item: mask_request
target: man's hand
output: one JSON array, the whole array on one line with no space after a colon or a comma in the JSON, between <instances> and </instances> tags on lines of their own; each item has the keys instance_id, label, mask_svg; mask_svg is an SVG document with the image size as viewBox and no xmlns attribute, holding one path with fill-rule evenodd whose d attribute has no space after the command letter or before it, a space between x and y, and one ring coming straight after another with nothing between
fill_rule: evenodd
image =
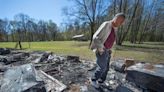
<instances>
[{"instance_id":1,"label":"man's hand","mask_svg":"<svg viewBox=\"0 0 164 92\"><path fill-rule=\"evenodd\" d=\"M97 49L99 54L102 55L104 53L104 49L103 48L99 48Z\"/></svg>"}]
</instances>

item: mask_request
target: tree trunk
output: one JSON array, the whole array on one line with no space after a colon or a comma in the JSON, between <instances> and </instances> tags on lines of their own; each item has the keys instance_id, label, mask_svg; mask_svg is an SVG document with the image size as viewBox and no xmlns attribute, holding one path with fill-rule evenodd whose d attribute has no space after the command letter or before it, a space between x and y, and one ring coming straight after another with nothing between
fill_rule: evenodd
<instances>
[{"instance_id":1,"label":"tree trunk","mask_svg":"<svg viewBox=\"0 0 164 92\"><path fill-rule=\"evenodd\" d=\"M114 7L113 13L115 17L116 11L116 0L114 0L114 6L113 9Z\"/></svg>"},{"instance_id":2,"label":"tree trunk","mask_svg":"<svg viewBox=\"0 0 164 92\"><path fill-rule=\"evenodd\" d=\"M120 40L119 38L121 44L124 40L129 30L131 25L136 13L137 7L139 3L139 0L137 0L137 2L134 9L133 14L131 18L130 23L128 25L126 30L123 34L122 38Z\"/></svg>"},{"instance_id":3,"label":"tree trunk","mask_svg":"<svg viewBox=\"0 0 164 92\"><path fill-rule=\"evenodd\" d=\"M120 0L119 12L122 12L122 0Z\"/></svg>"},{"instance_id":4,"label":"tree trunk","mask_svg":"<svg viewBox=\"0 0 164 92\"><path fill-rule=\"evenodd\" d=\"M90 25L91 33L90 42L89 47L91 45L93 37L95 30L95 23L92 22Z\"/></svg>"},{"instance_id":5,"label":"tree trunk","mask_svg":"<svg viewBox=\"0 0 164 92\"><path fill-rule=\"evenodd\" d=\"M147 20L144 26L142 32L141 30L141 35L139 39L139 44L141 44L142 43L145 32L150 19L150 16L153 10L154 5L155 1L152 3L152 5L150 11L147 17L146 16L145 19L146 21L146 17L148 19Z\"/></svg>"},{"instance_id":6,"label":"tree trunk","mask_svg":"<svg viewBox=\"0 0 164 92\"><path fill-rule=\"evenodd\" d=\"M19 29L18 30L18 39L19 39L15 46L15 48L17 48L19 44L20 49L22 49L21 40L21 33Z\"/></svg>"}]
</instances>

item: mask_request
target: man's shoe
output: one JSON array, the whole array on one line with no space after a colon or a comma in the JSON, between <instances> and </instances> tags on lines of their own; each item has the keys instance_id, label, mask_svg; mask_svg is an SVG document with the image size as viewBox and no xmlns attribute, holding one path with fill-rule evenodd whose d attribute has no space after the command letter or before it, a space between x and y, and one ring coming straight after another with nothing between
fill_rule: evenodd
<instances>
[{"instance_id":1,"label":"man's shoe","mask_svg":"<svg viewBox=\"0 0 164 92\"><path fill-rule=\"evenodd\" d=\"M96 88L99 88L100 87L98 83L96 81L92 81L91 79L91 85Z\"/></svg>"}]
</instances>

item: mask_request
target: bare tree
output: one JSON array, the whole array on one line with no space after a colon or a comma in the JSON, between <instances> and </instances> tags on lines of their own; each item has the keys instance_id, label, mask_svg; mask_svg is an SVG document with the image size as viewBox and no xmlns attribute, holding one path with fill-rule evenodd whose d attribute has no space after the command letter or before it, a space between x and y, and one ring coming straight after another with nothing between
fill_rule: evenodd
<instances>
[{"instance_id":1,"label":"bare tree","mask_svg":"<svg viewBox=\"0 0 164 92\"><path fill-rule=\"evenodd\" d=\"M54 22L53 23L51 19L48 23L48 28L50 39L55 41L57 36L58 29L56 24Z\"/></svg>"},{"instance_id":2,"label":"bare tree","mask_svg":"<svg viewBox=\"0 0 164 92\"><path fill-rule=\"evenodd\" d=\"M120 36L119 40L118 38L118 43L116 44L121 45L122 45L122 43L127 35L128 32L135 17L136 11L139 4L139 0L136 0L136 1L134 5L134 9L132 15L130 13L129 17L130 17L129 23L128 23L126 28L125 28L123 33L121 35L123 36Z\"/></svg>"},{"instance_id":3,"label":"bare tree","mask_svg":"<svg viewBox=\"0 0 164 92\"><path fill-rule=\"evenodd\" d=\"M15 34L17 34L16 38L17 37L15 48L17 48L19 44L20 49L22 49L21 40L22 42L21 32L19 26L20 23L16 21L11 21L11 25L13 29L15 32Z\"/></svg>"},{"instance_id":4,"label":"bare tree","mask_svg":"<svg viewBox=\"0 0 164 92\"><path fill-rule=\"evenodd\" d=\"M144 4L143 0L140 0L139 4L136 11L135 17L132 23L131 28L130 34L129 37L131 39L129 39L131 43L136 43L138 34L141 26L142 21L142 17L144 8Z\"/></svg>"},{"instance_id":5,"label":"bare tree","mask_svg":"<svg viewBox=\"0 0 164 92\"><path fill-rule=\"evenodd\" d=\"M3 39L1 38L1 40L6 41L8 41L9 37L8 39L8 27L9 21L7 19L1 20L0 18L0 32L2 37L3 34Z\"/></svg>"},{"instance_id":6,"label":"bare tree","mask_svg":"<svg viewBox=\"0 0 164 92\"><path fill-rule=\"evenodd\" d=\"M64 11L66 15L73 16L77 19L79 19L83 22L85 22L89 24L90 28L90 39L92 42L92 37L96 29L96 27L100 20L99 18L104 15L105 15L105 14L107 11L109 5L109 1L107 0L71 0L75 3L76 7L75 5L74 7L70 9L71 12Z\"/></svg>"},{"instance_id":7,"label":"bare tree","mask_svg":"<svg viewBox=\"0 0 164 92\"><path fill-rule=\"evenodd\" d=\"M142 30L141 31L140 38L139 39L139 43L143 43L142 42L144 35L145 31L147 30L147 26L150 20L150 17L152 13L153 8L155 4L155 0L154 1L151 6L150 9L150 10L147 15L146 14L144 21L145 19L145 23Z\"/></svg>"},{"instance_id":8,"label":"bare tree","mask_svg":"<svg viewBox=\"0 0 164 92\"><path fill-rule=\"evenodd\" d=\"M20 14L15 15L14 18L17 22L18 20L19 26L19 28L22 33L22 40L24 41L28 41L28 38L26 37L27 35L27 30L28 32L27 25L27 24L30 19L30 17L28 15L20 13Z\"/></svg>"}]
</instances>

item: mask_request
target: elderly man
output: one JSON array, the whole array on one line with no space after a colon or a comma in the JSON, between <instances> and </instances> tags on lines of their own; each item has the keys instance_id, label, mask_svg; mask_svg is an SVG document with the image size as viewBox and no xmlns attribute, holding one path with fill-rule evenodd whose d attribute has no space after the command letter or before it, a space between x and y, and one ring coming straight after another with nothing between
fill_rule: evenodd
<instances>
[{"instance_id":1,"label":"elderly man","mask_svg":"<svg viewBox=\"0 0 164 92\"><path fill-rule=\"evenodd\" d=\"M116 39L116 35L115 31L116 32L118 27L122 25L125 20L125 15L123 13L119 13L117 14L116 14L114 18L110 21L107 21L101 24L101 25L98 29L93 36L93 40L91 44L91 48L94 52L95 51L97 59L96 64L97 62L97 68L92 78L91 79L91 85L95 87L95 88L99 88L101 84L103 84L106 79L107 74L109 69L109 64L111 56L111 49Z\"/></svg>"}]
</instances>

